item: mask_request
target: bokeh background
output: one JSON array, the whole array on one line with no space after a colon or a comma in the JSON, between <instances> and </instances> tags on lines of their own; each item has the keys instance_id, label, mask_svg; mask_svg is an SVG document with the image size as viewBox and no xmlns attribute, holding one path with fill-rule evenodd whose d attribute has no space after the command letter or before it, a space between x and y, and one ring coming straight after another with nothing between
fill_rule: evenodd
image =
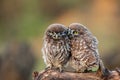
<instances>
[{"instance_id":1,"label":"bokeh background","mask_svg":"<svg viewBox=\"0 0 120 80\"><path fill-rule=\"evenodd\" d=\"M63 24L67 26L73 22L77 22L81 23L89 28L92 33L98 38L99 42L99 47L98 45L100 55L106 67L110 69L114 69L116 67L120 67L120 0L0 0L0 80L32 80L32 72L35 71L40 71L44 69L45 65L43 61L41 51L41 47L43 42L43 38L44 32L48 25L52 24L53 23L59 23Z\"/></svg>"}]
</instances>

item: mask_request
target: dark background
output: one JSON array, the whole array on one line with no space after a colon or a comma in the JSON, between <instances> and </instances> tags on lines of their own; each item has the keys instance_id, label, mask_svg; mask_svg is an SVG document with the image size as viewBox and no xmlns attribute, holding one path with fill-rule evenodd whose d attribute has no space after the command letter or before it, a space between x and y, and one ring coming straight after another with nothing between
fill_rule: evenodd
<instances>
[{"instance_id":1,"label":"dark background","mask_svg":"<svg viewBox=\"0 0 120 80\"><path fill-rule=\"evenodd\" d=\"M59 23L63 24L67 26L73 22L77 22L81 23L89 28L92 33L98 38L99 42L99 52L102 59L105 64L105 66L109 68L109 69L113 69L117 67L120 67L120 1L118 0L0 0L0 80L31 80L33 70L34 71L39 71L45 68L42 57L41 53L41 49L44 32L48 25L52 24L53 23Z\"/></svg>"}]
</instances>

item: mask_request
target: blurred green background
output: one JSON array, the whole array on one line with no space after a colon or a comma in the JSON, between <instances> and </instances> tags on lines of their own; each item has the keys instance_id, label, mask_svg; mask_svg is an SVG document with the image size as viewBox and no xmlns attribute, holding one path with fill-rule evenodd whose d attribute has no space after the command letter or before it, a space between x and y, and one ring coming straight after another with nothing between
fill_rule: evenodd
<instances>
[{"instance_id":1,"label":"blurred green background","mask_svg":"<svg viewBox=\"0 0 120 80\"><path fill-rule=\"evenodd\" d=\"M100 55L106 67L110 69L114 69L116 67L120 67L120 14L120 1L118 0L0 0L0 80L31 80L33 70L34 71L40 71L44 69L45 67L42 57L41 50L42 43L44 32L47 27L48 26L53 23L59 23L63 24L67 26L73 22L77 22L81 23L89 28L92 33L98 38L99 42L99 47L98 45Z\"/></svg>"}]
</instances>

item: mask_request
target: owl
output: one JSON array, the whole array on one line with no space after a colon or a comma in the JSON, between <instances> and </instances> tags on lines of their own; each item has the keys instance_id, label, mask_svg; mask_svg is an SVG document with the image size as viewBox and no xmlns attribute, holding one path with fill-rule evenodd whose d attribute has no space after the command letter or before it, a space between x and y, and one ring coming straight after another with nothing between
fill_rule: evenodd
<instances>
[{"instance_id":1,"label":"owl","mask_svg":"<svg viewBox=\"0 0 120 80\"><path fill-rule=\"evenodd\" d=\"M69 63L72 68L75 69L76 72L86 72L86 71L90 72L97 71L100 67L101 64L102 66L102 63L99 56L97 45L98 45L98 41L95 36L93 36L91 32L84 26L81 24L77 23L73 23L69 25L68 34L70 41L71 53L71 57Z\"/></svg>"},{"instance_id":2,"label":"owl","mask_svg":"<svg viewBox=\"0 0 120 80\"><path fill-rule=\"evenodd\" d=\"M67 27L63 26L65 25L59 24L52 24L49 26L48 27L45 33L43 47L42 46L43 57L44 61L47 66L47 68L54 69L52 68L57 69L59 69L59 71L62 71L64 66L66 65L70 57L70 49L69 42L70 44L67 34Z\"/></svg>"}]
</instances>

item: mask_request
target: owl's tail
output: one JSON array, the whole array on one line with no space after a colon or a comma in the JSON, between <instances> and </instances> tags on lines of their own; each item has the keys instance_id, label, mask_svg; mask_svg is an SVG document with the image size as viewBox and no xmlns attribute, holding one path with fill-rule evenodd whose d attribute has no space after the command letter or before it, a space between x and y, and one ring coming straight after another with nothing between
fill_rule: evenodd
<instances>
[{"instance_id":1,"label":"owl's tail","mask_svg":"<svg viewBox=\"0 0 120 80\"><path fill-rule=\"evenodd\" d=\"M99 76L103 77L111 75L110 74L110 70L105 67L102 61L103 60L100 60L99 69L97 72Z\"/></svg>"}]
</instances>

